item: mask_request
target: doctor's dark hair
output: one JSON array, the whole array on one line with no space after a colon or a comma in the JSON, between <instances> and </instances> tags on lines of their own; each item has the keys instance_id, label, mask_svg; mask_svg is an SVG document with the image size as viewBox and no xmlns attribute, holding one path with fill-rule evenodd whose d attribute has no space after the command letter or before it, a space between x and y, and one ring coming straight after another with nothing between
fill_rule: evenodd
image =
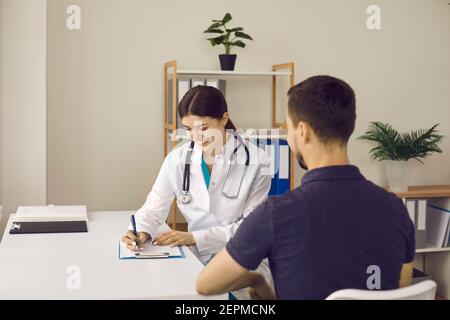
<instances>
[{"instance_id":1,"label":"doctor's dark hair","mask_svg":"<svg viewBox=\"0 0 450 320\"><path fill-rule=\"evenodd\" d=\"M312 128L317 137L325 144L331 144L336 143L340 145L345 145L348 141L355 128L356 112L356 108L355 95L353 89L345 82L339 79L329 76L312 76L289 89L288 111L295 128L300 121L307 122Z\"/></svg>"},{"instance_id":2,"label":"doctor's dark hair","mask_svg":"<svg viewBox=\"0 0 450 320\"><path fill-rule=\"evenodd\" d=\"M179 115L181 119L185 116L192 115L203 117L208 117L220 120L222 119L224 113L228 111L227 103L221 91L216 88L210 86L198 85L187 92L180 101L178 108ZM229 129L236 130L234 125L229 118L224 129Z\"/></svg>"}]
</instances>

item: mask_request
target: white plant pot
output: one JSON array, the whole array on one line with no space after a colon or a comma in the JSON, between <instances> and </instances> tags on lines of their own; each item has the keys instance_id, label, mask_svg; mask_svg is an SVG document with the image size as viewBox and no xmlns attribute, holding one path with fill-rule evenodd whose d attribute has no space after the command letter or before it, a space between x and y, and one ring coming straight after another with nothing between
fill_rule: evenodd
<instances>
[{"instance_id":1,"label":"white plant pot","mask_svg":"<svg viewBox=\"0 0 450 320\"><path fill-rule=\"evenodd\" d=\"M410 172L410 163L407 161L385 160L387 161L384 161L388 180L389 187L389 191L394 192L403 192L408 191L408 187Z\"/></svg>"}]
</instances>

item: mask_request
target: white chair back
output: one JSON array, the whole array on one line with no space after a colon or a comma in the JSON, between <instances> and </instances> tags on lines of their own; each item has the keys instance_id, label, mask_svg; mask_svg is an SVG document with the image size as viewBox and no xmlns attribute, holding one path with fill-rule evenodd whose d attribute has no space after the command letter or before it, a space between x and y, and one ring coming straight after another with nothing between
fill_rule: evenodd
<instances>
[{"instance_id":1,"label":"white chair back","mask_svg":"<svg viewBox=\"0 0 450 320\"><path fill-rule=\"evenodd\" d=\"M432 280L426 280L407 287L391 290L370 290L346 289L338 290L327 297L326 300L434 300L437 286L436 282Z\"/></svg>"}]
</instances>

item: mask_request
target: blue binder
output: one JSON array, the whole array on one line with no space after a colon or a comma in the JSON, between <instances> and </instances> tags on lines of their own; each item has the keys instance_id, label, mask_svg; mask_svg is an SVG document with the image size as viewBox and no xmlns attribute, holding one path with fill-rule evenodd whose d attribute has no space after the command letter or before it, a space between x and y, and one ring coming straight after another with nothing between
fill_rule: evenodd
<instances>
[{"instance_id":1,"label":"blue binder","mask_svg":"<svg viewBox=\"0 0 450 320\"><path fill-rule=\"evenodd\" d=\"M269 193L269 196L276 195L282 195L290 190L290 152L288 144L286 140L280 139L258 139L258 146L266 151L267 156L273 161L272 165L274 170L274 174L272 175L271 186Z\"/></svg>"},{"instance_id":2,"label":"blue binder","mask_svg":"<svg viewBox=\"0 0 450 320\"><path fill-rule=\"evenodd\" d=\"M277 190L277 194L280 195L284 194L290 190L290 152L287 140L280 139L277 144L276 153L277 166L276 178Z\"/></svg>"},{"instance_id":3,"label":"blue binder","mask_svg":"<svg viewBox=\"0 0 450 320\"><path fill-rule=\"evenodd\" d=\"M257 143L258 147L259 147L265 151L268 158L272 160L274 163L275 154L274 156L275 153L271 146L271 140L269 139L262 139L258 138ZM271 187L268 194L269 196L274 195L276 195L276 191L277 187L276 182L275 175L272 175L271 180Z\"/></svg>"}]
</instances>

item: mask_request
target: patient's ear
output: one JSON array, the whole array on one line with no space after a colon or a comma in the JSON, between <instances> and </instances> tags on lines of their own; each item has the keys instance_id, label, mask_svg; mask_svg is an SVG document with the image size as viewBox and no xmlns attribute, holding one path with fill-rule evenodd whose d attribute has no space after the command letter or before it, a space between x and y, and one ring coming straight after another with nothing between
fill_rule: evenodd
<instances>
[{"instance_id":1,"label":"patient's ear","mask_svg":"<svg viewBox=\"0 0 450 320\"><path fill-rule=\"evenodd\" d=\"M314 139L315 135L313 128L311 127L309 123L305 122L299 122L299 128L302 145L303 144L309 143Z\"/></svg>"},{"instance_id":2,"label":"patient's ear","mask_svg":"<svg viewBox=\"0 0 450 320\"><path fill-rule=\"evenodd\" d=\"M310 127L307 122L301 121L300 121L297 126L297 128L296 132L298 140L302 145L308 142L310 133Z\"/></svg>"}]
</instances>

